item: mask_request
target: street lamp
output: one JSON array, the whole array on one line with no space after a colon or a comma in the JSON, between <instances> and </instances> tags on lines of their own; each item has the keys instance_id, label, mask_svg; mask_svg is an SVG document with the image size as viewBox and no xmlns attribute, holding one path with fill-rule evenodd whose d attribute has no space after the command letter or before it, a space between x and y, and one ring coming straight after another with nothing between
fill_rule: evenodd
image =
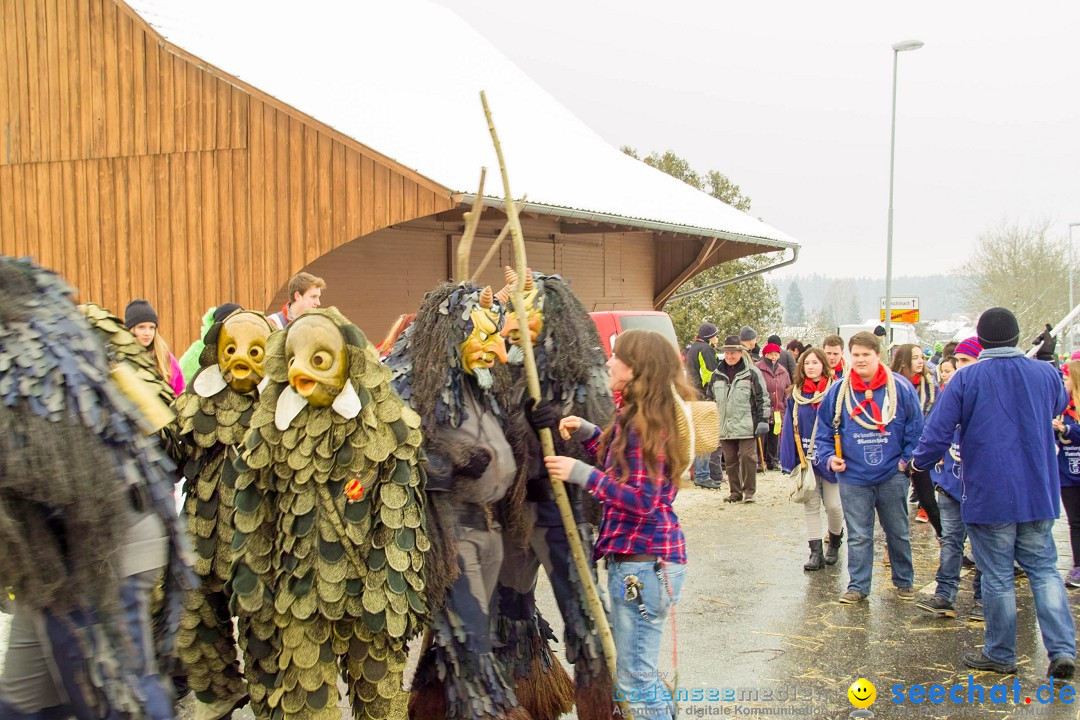
<instances>
[{"instance_id":1,"label":"street lamp","mask_svg":"<svg viewBox=\"0 0 1080 720\"><path fill-rule=\"evenodd\" d=\"M918 40L907 40L893 44L892 48L894 52L892 97L892 123L890 153L889 195L887 242L887 260L885 310L885 329L886 347L890 346L892 337L891 328L892 290L893 200L895 153L896 105L897 71L897 62L899 53L905 51L912 51L923 47L923 42Z\"/></svg>"},{"instance_id":2,"label":"street lamp","mask_svg":"<svg viewBox=\"0 0 1080 720\"><path fill-rule=\"evenodd\" d=\"M1072 228L1080 226L1080 222L1076 223L1070 223L1068 226L1068 253L1069 281L1068 285L1069 291L1069 313L1075 307L1074 303L1073 288L1073 276L1074 272L1073 263L1073 253ZM1070 357L1073 351L1073 334L1071 324L1068 330L1068 345Z\"/></svg>"}]
</instances>

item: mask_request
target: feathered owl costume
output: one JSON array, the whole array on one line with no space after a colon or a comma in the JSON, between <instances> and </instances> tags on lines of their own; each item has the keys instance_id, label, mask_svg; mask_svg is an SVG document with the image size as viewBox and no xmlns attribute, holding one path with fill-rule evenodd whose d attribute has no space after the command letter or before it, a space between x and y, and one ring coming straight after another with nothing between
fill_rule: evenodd
<instances>
[{"instance_id":1,"label":"feathered owl costume","mask_svg":"<svg viewBox=\"0 0 1080 720\"><path fill-rule=\"evenodd\" d=\"M234 608L247 624L242 635L247 679L254 709L259 717L338 720L336 681L340 672L347 683L355 719L404 718L408 701L401 682L407 659L406 642L420 631L427 618L424 578L425 553L430 546L423 523L425 475L422 468L420 418L390 389L389 374L362 333L334 308L310 311L269 337L265 367L266 377L237 466L234 549L237 553L232 582Z\"/></svg>"}]
</instances>

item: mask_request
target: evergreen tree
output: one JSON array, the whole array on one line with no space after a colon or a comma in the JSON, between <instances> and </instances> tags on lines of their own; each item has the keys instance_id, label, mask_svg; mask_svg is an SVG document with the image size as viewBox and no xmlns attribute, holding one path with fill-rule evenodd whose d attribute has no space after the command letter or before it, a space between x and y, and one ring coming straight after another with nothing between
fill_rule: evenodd
<instances>
[{"instance_id":1,"label":"evergreen tree","mask_svg":"<svg viewBox=\"0 0 1080 720\"><path fill-rule=\"evenodd\" d=\"M792 283L786 295L784 314L784 324L790 326L803 326L805 323L806 315L803 296L798 283Z\"/></svg>"}]
</instances>

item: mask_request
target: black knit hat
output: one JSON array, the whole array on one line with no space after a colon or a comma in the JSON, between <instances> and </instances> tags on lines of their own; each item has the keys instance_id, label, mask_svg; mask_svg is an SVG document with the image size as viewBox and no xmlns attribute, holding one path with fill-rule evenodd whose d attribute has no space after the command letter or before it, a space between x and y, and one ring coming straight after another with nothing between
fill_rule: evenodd
<instances>
[{"instance_id":1,"label":"black knit hat","mask_svg":"<svg viewBox=\"0 0 1080 720\"><path fill-rule=\"evenodd\" d=\"M700 326L696 336L702 340L707 341L716 336L718 332L717 326L715 324L705 321Z\"/></svg>"},{"instance_id":2,"label":"black knit hat","mask_svg":"<svg viewBox=\"0 0 1080 720\"><path fill-rule=\"evenodd\" d=\"M769 336L768 337L766 343L773 343L778 345L782 345L781 339L779 335L774 334Z\"/></svg>"},{"instance_id":3,"label":"black knit hat","mask_svg":"<svg viewBox=\"0 0 1080 720\"><path fill-rule=\"evenodd\" d=\"M221 322L234 312L243 308L239 305L234 303L223 303L216 308L213 313L213 318L214 322Z\"/></svg>"},{"instance_id":4,"label":"black knit hat","mask_svg":"<svg viewBox=\"0 0 1080 720\"><path fill-rule=\"evenodd\" d=\"M743 326L740 331L739 337L740 341L749 341L757 339L757 333L753 329L748 326Z\"/></svg>"},{"instance_id":5,"label":"black knit hat","mask_svg":"<svg viewBox=\"0 0 1080 720\"><path fill-rule=\"evenodd\" d=\"M1014 347L1018 344L1020 331L1017 319L1010 310L1000 307L987 309L980 317L977 323L977 336L984 349L1007 347Z\"/></svg>"},{"instance_id":6,"label":"black knit hat","mask_svg":"<svg viewBox=\"0 0 1080 720\"><path fill-rule=\"evenodd\" d=\"M129 329L141 323L149 322L157 325L159 322L158 316L153 308L147 300L141 299L135 299L128 304L125 309L125 325Z\"/></svg>"}]
</instances>

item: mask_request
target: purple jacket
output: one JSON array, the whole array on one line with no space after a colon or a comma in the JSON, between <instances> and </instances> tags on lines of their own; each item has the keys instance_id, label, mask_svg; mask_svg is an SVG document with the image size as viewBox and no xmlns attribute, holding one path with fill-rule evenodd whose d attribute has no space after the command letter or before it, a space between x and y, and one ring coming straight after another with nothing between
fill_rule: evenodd
<instances>
[{"instance_id":1,"label":"purple jacket","mask_svg":"<svg viewBox=\"0 0 1080 720\"><path fill-rule=\"evenodd\" d=\"M762 374L770 400L772 410L784 413L788 393L791 383L791 378L786 368L778 362L773 366L767 359L763 358L756 365Z\"/></svg>"}]
</instances>

